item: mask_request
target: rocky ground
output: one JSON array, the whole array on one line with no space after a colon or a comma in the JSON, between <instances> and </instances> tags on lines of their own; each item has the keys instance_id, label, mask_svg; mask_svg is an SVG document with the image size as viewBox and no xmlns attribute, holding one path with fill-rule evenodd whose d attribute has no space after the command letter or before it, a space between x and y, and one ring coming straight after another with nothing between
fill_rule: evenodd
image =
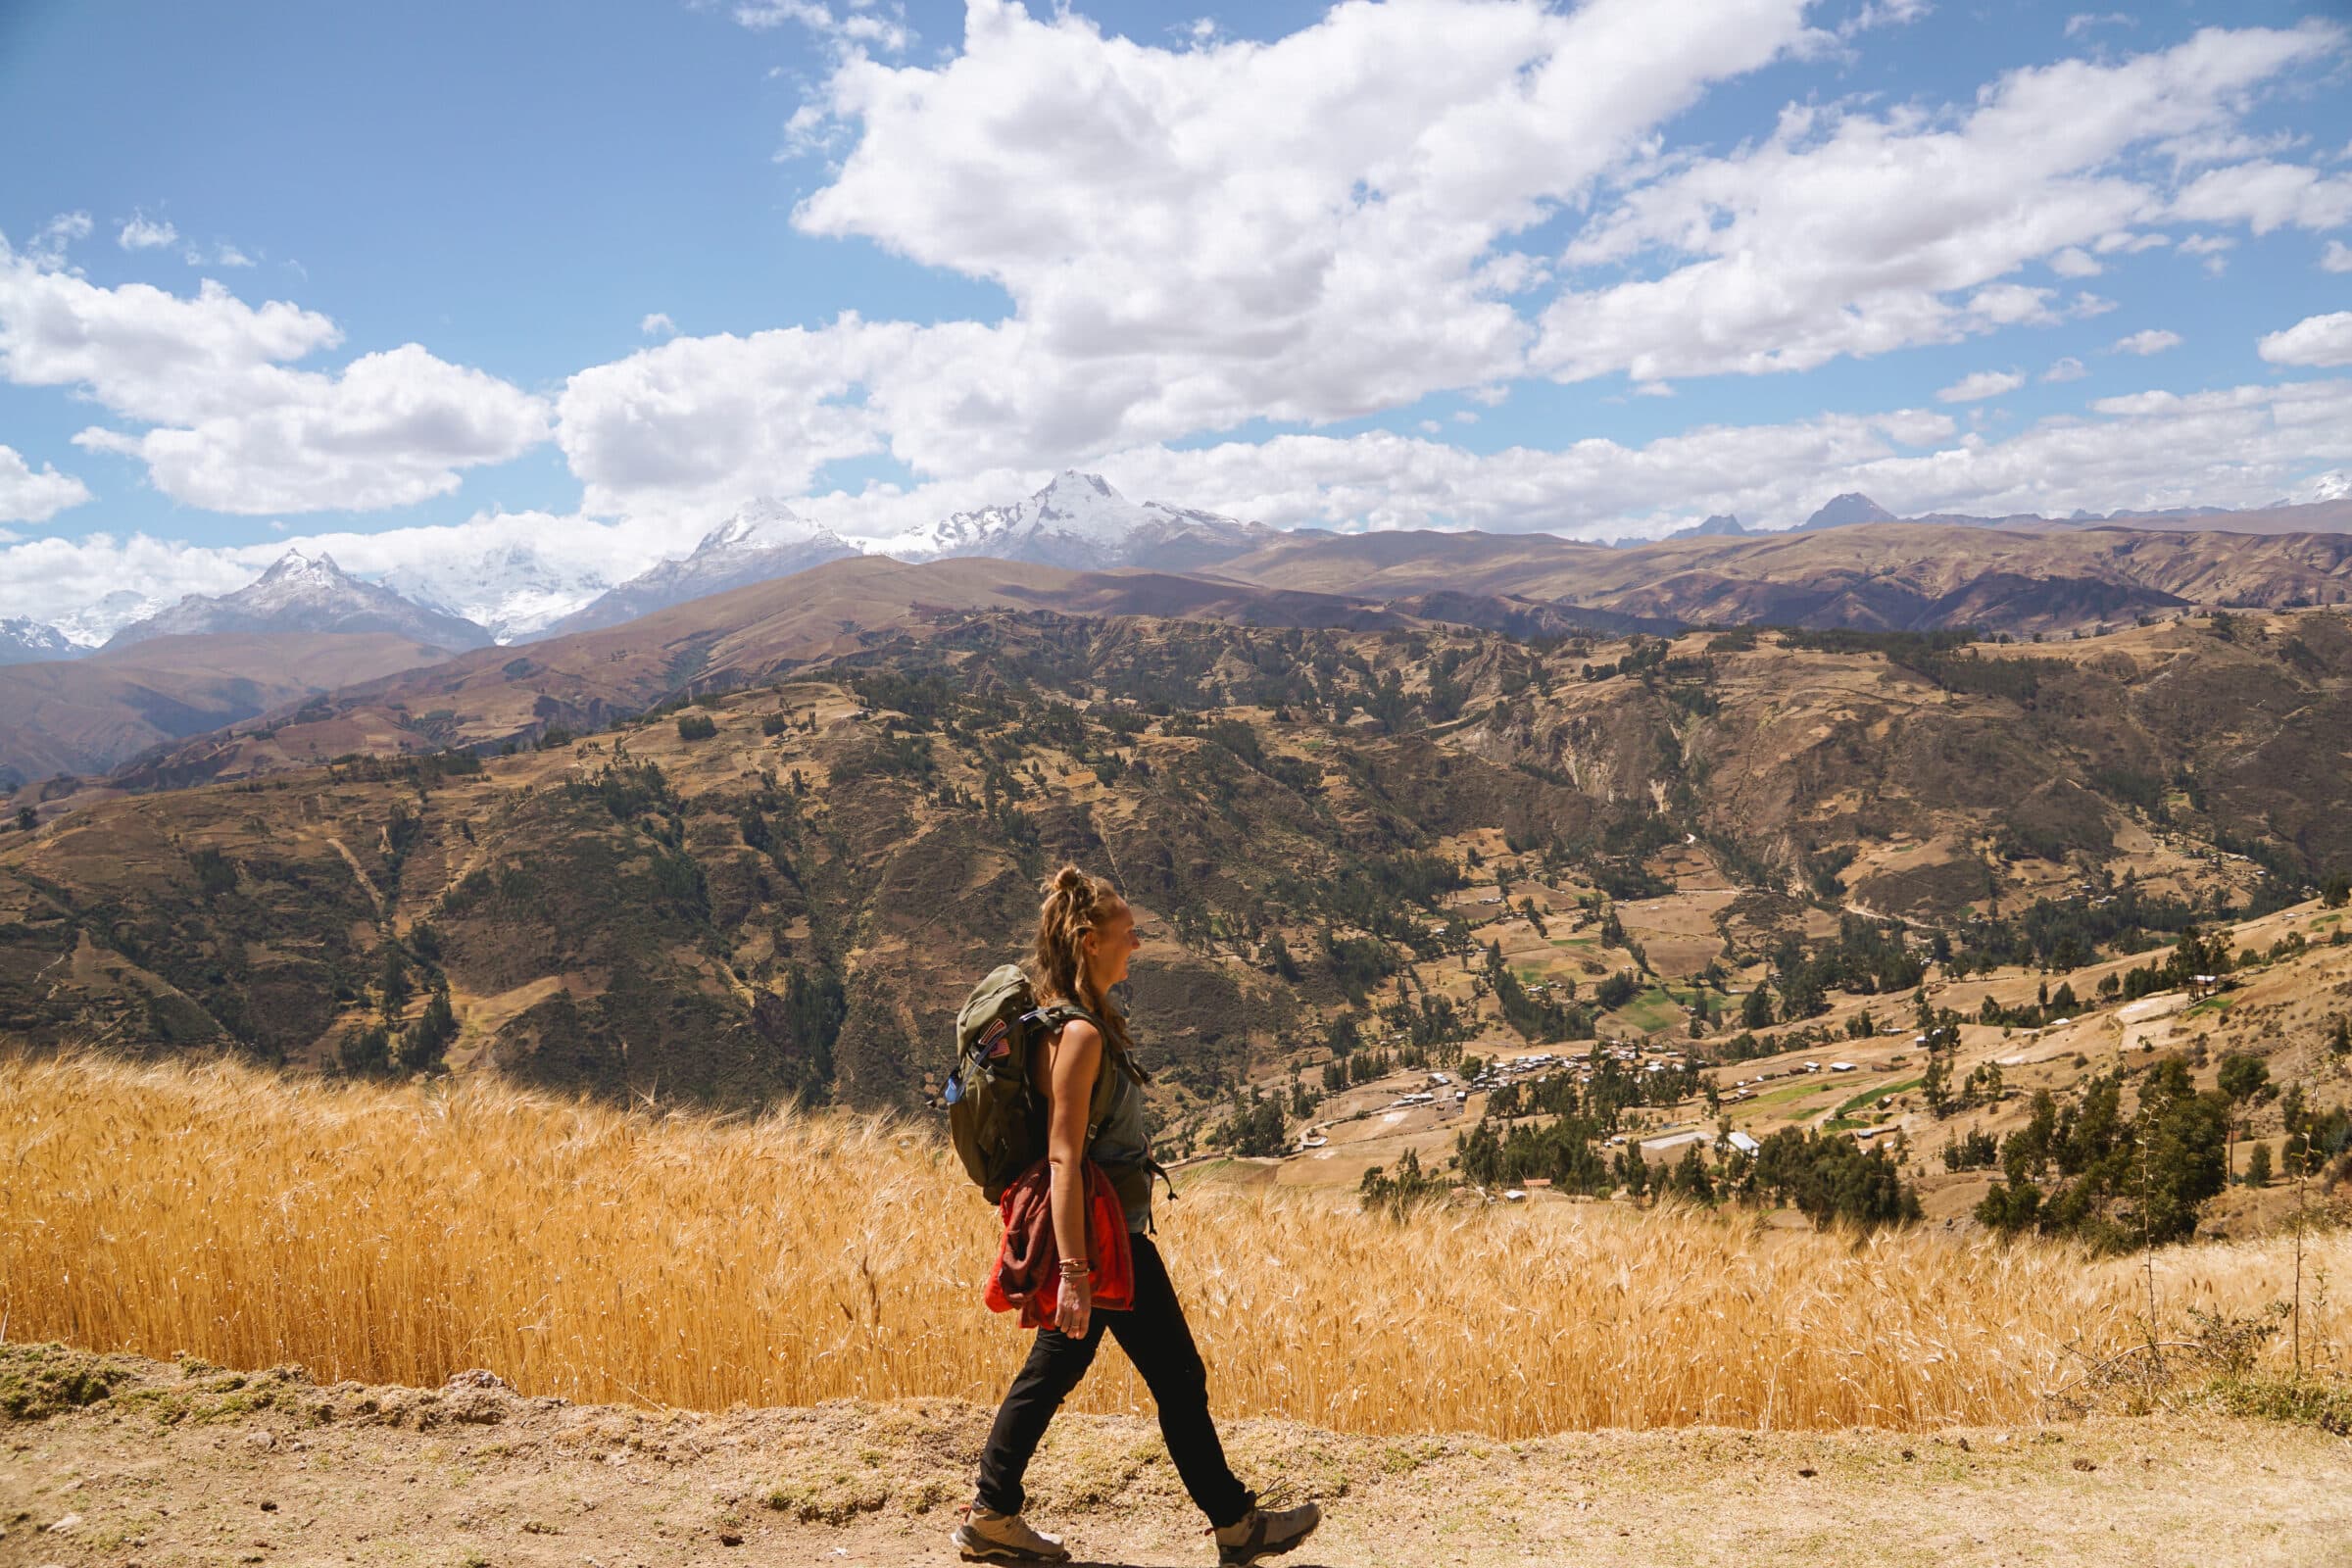
<instances>
[{"instance_id":1,"label":"rocky ground","mask_svg":"<svg viewBox=\"0 0 2352 1568\"><path fill-rule=\"evenodd\" d=\"M969 1403L913 1401L705 1413L585 1406L516 1396L486 1374L465 1374L440 1391L316 1383L295 1367L254 1374L17 1346L0 1351L0 1565L371 1564L612 1568L732 1562L898 1565L954 1560L946 1543L990 1413ZM1516 1444L1470 1437L1360 1437L1264 1421L1236 1424L1229 1441L1246 1480L1325 1499L1329 1521L1302 1564L2352 1564L2352 1442L2309 1427L2243 1421L2185 1407L2011 1430L1762 1434L1717 1430L1584 1433ZM1148 1417L1063 1417L1033 1469L1032 1517L1070 1536L1083 1563L1150 1565L1213 1562Z\"/></svg>"}]
</instances>

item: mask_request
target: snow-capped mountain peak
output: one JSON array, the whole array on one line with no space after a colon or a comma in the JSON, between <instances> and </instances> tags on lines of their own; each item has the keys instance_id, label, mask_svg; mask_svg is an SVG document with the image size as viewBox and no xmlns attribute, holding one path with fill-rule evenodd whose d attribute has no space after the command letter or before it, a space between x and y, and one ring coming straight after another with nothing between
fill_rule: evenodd
<instances>
[{"instance_id":1,"label":"snow-capped mountain peak","mask_svg":"<svg viewBox=\"0 0 2352 1568\"><path fill-rule=\"evenodd\" d=\"M248 588L242 591L248 604L259 607L330 599L351 590L366 586L343 571L326 552L307 552L297 547L288 549Z\"/></svg>"},{"instance_id":2,"label":"snow-capped mountain peak","mask_svg":"<svg viewBox=\"0 0 2352 1568\"><path fill-rule=\"evenodd\" d=\"M0 664L70 659L80 652L56 626L27 617L0 615Z\"/></svg>"},{"instance_id":3,"label":"snow-capped mountain peak","mask_svg":"<svg viewBox=\"0 0 2352 1568\"><path fill-rule=\"evenodd\" d=\"M664 560L547 627L551 635L617 624L691 600L785 576L839 558L860 554L859 549L823 526L805 519L778 501L762 497L704 535L692 552L682 559Z\"/></svg>"},{"instance_id":4,"label":"snow-capped mountain peak","mask_svg":"<svg viewBox=\"0 0 2352 1568\"><path fill-rule=\"evenodd\" d=\"M249 586L220 596L188 595L163 611L122 625L109 640L109 647L128 645L160 636L234 632L389 632L448 648L470 648L489 641L481 626L416 604L390 590L349 576L324 553L289 549Z\"/></svg>"},{"instance_id":5,"label":"snow-capped mountain peak","mask_svg":"<svg viewBox=\"0 0 2352 1568\"><path fill-rule=\"evenodd\" d=\"M2352 470L2334 469L2313 476L2287 498L2288 504L2312 504L2352 499Z\"/></svg>"},{"instance_id":6,"label":"snow-capped mountain peak","mask_svg":"<svg viewBox=\"0 0 2352 1568\"><path fill-rule=\"evenodd\" d=\"M171 601L129 589L114 589L96 601L56 619L56 628L78 650L87 651L103 646L115 632L130 622L146 618L167 608Z\"/></svg>"},{"instance_id":7,"label":"snow-capped mountain peak","mask_svg":"<svg viewBox=\"0 0 2352 1568\"><path fill-rule=\"evenodd\" d=\"M1120 565L1151 565L1176 570L1228 557L1258 544L1268 531L1261 525L1155 502L1130 503L1100 475L1065 469L1032 496L1013 504L956 513L877 546L887 554L907 561L978 556L1087 569Z\"/></svg>"},{"instance_id":8,"label":"snow-capped mountain peak","mask_svg":"<svg viewBox=\"0 0 2352 1568\"><path fill-rule=\"evenodd\" d=\"M698 544L696 554L722 549L763 549L796 548L832 535L829 530L799 515L790 507L773 498L761 497L705 535Z\"/></svg>"}]
</instances>

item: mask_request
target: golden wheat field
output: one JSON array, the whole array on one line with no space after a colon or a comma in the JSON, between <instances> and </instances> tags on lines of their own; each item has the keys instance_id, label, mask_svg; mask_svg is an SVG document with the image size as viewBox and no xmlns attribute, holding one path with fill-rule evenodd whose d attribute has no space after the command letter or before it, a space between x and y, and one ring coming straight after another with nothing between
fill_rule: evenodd
<instances>
[{"instance_id":1,"label":"golden wheat field","mask_svg":"<svg viewBox=\"0 0 2352 1568\"><path fill-rule=\"evenodd\" d=\"M295 1081L233 1066L140 1066L69 1058L0 1062L0 1335L255 1366L300 1361L318 1377L431 1385L467 1366L490 1367L526 1393L707 1408L920 1395L994 1401L1023 1351L1023 1336L981 1304L978 1280L993 1255L995 1217L929 1131L889 1119L783 1112L756 1121L635 1113L540 1098L475 1079L398 1089ZM1163 1212L1160 1239L1209 1365L1217 1408L1359 1432L1474 1431L1506 1438L1576 1429L1703 1424L1788 1429L2031 1420L2093 1359L2148 1338L2141 1262L1916 1231L1865 1239L1770 1231L1751 1218L1591 1205L1430 1213L1401 1226L1330 1203L1194 1185ZM2288 1291L2284 1242L2173 1250L2155 1257L2161 1334L2178 1332L2193 1309L2251 1315ZM1149 1408L1122 1355L1104 1355L1076 1397L1082 1409ZM2305 1279L2344 1278L2352 1248L2339 1234L2311 1242ZM2305 1353L2334 1358L2325 1304L2305 1314Z\"/></svg>"}]
</instances>

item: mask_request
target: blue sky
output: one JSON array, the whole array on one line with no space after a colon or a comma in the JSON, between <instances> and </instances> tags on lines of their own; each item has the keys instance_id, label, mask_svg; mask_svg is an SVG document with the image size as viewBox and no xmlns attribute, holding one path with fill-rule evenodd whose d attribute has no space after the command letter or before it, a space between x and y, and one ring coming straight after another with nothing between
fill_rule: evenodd
<instances>
[{"instance_id":1,"label":"blue sky","mask_svg":"<svg viewBox=\"0 0 2352 1568\"><path fill-rule=\"evenodd\" d=\"M1099 467L1128 492L1297 523L1659 532L1717 509L1786 526L1837 489L1864 485L1899 510L2100 510L2326 494L2352 463L2352 136L2351 50L2338 5L2156 5L2098 15L2037 5L1695 0L1687 7L1463 0L1196 8L775 0L371 7L20 0L0 31L0 612L66 613L112 585L150 594L231 585L290 539L327 538L378 574L501 539L609 574L667 551L762 492L856 535L881 540L943 510L1021 495L1062 466Z\"/></svg>"}]
</instances>

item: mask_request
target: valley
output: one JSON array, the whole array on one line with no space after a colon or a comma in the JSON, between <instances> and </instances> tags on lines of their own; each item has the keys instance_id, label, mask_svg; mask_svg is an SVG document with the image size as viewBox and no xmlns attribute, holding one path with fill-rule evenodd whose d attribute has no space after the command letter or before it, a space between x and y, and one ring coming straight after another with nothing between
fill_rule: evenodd
<instances>
[{"instance_id":1,"label":"valley","mask_svg":"<svg viewBox=\"0 0 2352 1568\"><path fill-rule=\"evenodd\" d=\"M2182 1063L2169 1093L2200 1094L2238 1056L2304 1083L2301 1115L2341 1103L2339 1054L2316 1045L2348 1009L2342 916L2314 899L2352 856L2352 776L2340 764L2352 692L2352 630L2336 612L2213 612L2056 642L1755 628L1526 640L1291 591L1281 625L1256 588L1204 599L1202 580L850 561L794 580L864 583L871 623L845 630L844 596L758 614L779 590L760 585L665 614L735 622L682 684L664 613L514 656L498 649L335 695L306 723L352 744L309 767L264 730L214 743L221 781L162 790L171 762L53 801L0 855L0 1014L35 1047L213 1054L344 1076L484 1072L593 1097L755 1107L781 1098L913 1109L936 1102L945 1018L971 980L1018 945L1037 877L1065 858L1104 868L1134 899L1148 943L1131 983L1165 1150L1227 1181L1365 1190L1416 1169L1401 1195L1519 1190L1522 1202L1731 1185L1788 1205L1825 1158L1886 1190L1861 1217L1969 1221L1987 1199L2000 1139L2113 1081L2136 1104L2158 1060ZM537 686L591 678L654 701L599 728L543 716L529 746L427 750L432 728L382 722L391 692L437 680L453 707L520 684L510 664L541 659ZM2117 978L2195 934L2245 960L2227 1000L2175 1006ZM2231 1114L2230 1157L2287 1157L2276 1089ZM977 603L891 609L908 576ZM2110 1193L2067 1225L2130 1224L2140 1208ZM2278 1208L2232 1190L2215 1215Z\"/></svg>"}]
</instances>

